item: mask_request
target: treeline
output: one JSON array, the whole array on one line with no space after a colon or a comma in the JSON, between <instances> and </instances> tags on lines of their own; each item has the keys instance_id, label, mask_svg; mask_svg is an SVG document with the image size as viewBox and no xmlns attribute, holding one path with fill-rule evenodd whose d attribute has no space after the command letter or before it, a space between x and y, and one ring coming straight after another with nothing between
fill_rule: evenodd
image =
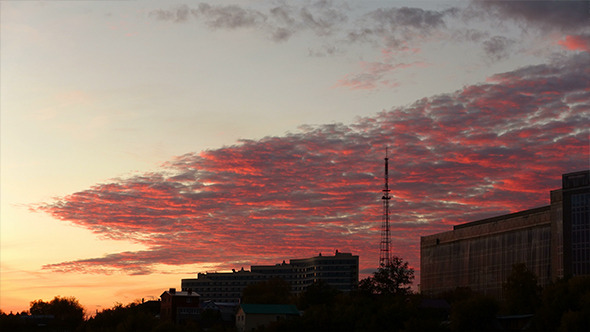
<instances>
[{"instance_id":1,"label":"treeline","mask_svg":"<svg viewBox=\"0 0 590 332\"><path fill-rule=\"evenodd\" d=\"M3 331L36 331L41 329L53 331L73 331L79 328L85 321L85 311L76 298L72 297L62 297L56 296L53 300L46 302L42 300L36 300L31 302L29 311L15 315L2 312L0 314L0 329Z\"/></svg>"},{"instance_id":2,"label":"treeline","mask_svg":"<svg viewBox=\"0 0 590 332\"><path fill-rule=\"evenodd\" d=\"M93 317L85 317L84 309L74 297L65 298L55 297L52 301L46 302L39 300L31 302L29 311L16 314L8 314L1 312L0 317L0 331L29 331L70 332L145 331L186 331L185 327L177 327L171 324L160 321L159 317L160 305L159 301L150 301L146 302L138 301L125 305L117 304L112 307L98 312Z\"/></svg>"},{"instance_id":3,"label":"treeline","mask_svg":"<svg viewBox=\"0 0 590 332\"><path fill-rule=\"evenodd\" d=\"M268 327L266 331L473 331L590 331L590 277L577 277L560 280L542 288L538 285L536 276L522 264L515 265L503 286L504 299L500 300L477 293L468 288L458 288L431 298L412 292L409 287L413 278L413 272L401 259L394 259L391 266L380 269L370 277L360 281L358 292L342 293L322 283L317 283L298 296L290 296L288 285L280 280L269 281L245 290L243 303L276 303L295 304L303 313L301 317L280 321Z\"/></svg>"},{"instance_id":4,"label":"treeline","mask_svg":"<svg viewBox=\"0 0 590 332\"><path fill-rule=\"evenodd\" d=\"M276 322L262 330L271 331L499 331L590 331L590 277L578 277L561 280L542 288L538 286L536 277L523 265L514 265L512 273L503 285L504 299L500 300L474 292L467 288L459 288L431 298L412 292L410 288L414 272L403 260L395 258L390 266L381 268L371 276L360 281L358 291L342 293L326 284L318 282L299 295L292 295L288 284L280 278L249 286L243 291L242 303L277 304L294 304L302 312L301 316ZM102 310L90 318L85 318L83 309L76 299L57 297L47 303L41 300L33 301L29 311L17 315L0 313L0 331L69 331L91 332L114 331L235 331L234 325L222 320L218 312L203 311L200 320L179 326L159 320L159 304L156 300L143 303L139 301L125 305L118 304L111 308Z\"/></svg>"}]
</instances>

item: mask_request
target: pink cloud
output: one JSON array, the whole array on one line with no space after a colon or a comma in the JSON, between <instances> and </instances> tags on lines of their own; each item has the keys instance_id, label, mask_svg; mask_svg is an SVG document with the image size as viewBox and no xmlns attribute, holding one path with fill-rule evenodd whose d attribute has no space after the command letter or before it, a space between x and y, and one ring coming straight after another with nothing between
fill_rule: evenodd
<instances>
[{"instance_id":1,"label":"pink cloud","mask_svg":"<svg viewBox=\"0 0 590 332\"><path fill-rule=\"evenodd\" d=\"M558 42L561 46L568 50L581 51L590 52L590 36L586 35L567 35L565 39Z\"/></svg>"},{"instance_id":2,"label":"pink cloud","mask_svg":"<svg viewBox=\"0 0 590 332\"><path fill-rule=\"evenodd\" d=\"M143 251L108 254L102 257L47 264L46 269L68 272L107 273L121 270L133 275L153 273L156 264L175 265L205 263L227 269L253 264L276 263L288 258L304 257L337 249L361 255L361 270L375 267L378 262L381 215L381 194L384 150L390 148L390 175L393 252L409 261L414 268L419 267L419 236L449 229L454 224L549 204L549 190L559 188L561 173L589 168L589 133L586 127L590 113L587 107L590 88L590 54L579 54L562 63L527 67L495 76L485 83L466 87L453 93L422 99L407 107L397 107L348 125L336 124L304 127L301 131L284 136L242 141L233 146L180 156L167 162L158 171L110 181L34 207L59 219L91 230L101 237L138 242L147 247Z\"/></svg>"},{"instance_id":3,"label":"pink cloud","mask_svg":"<svg viewBox=\"0 0 590 332\"><path fill-rule=\"evenodd\" d=\"M399 86L400 83L392 79L386 77L396 71L413 67L423 67L427 65L423 62L403 63L395 64L384 62L361 62L361 72L356 74L350 74L339 80L335 85L335 87L346 87L355 90L371 90L376 89L382 86L391 88Z\"/></svg>"}]
</instances>

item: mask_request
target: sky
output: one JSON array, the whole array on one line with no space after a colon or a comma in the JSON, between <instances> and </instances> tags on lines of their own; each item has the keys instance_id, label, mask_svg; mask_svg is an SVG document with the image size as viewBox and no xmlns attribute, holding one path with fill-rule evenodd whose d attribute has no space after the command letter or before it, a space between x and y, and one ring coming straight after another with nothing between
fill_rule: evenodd
<instances>
[{"instance_id":1,"label":"sky","mask_svg":"<svg viewBox=\"0 0 590 332\"><path fill-rule=\"evenodd\" d=\"M590 72L590 4L586 1L42 1L1 1L0 6L1 213L0 218L0 309L5 312L27 310L32 300L74 295L89 313L139 299L157 299L162 292L199 272L228 270L341 251L360 255L361 278L378 267L381 222L384 156L388 150L392 251L416 269L415 285L419 284L419 237L452 229L453 225L549 204L549 191L561 187L561 174L589 168Z\"/></svg>"}]
</instances>

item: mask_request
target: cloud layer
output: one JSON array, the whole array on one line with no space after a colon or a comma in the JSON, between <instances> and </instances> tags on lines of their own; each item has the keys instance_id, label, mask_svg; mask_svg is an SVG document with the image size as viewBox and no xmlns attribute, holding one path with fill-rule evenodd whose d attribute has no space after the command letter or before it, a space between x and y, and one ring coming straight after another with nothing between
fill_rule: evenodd
<instances>
[{"instance_id":1,"label":"cloud layer","mask_svg":"<svg viewBox=\"0 0 590 332\"><path fill-rule=\"evenodd\" d=\"M172 9L158 9L151 12L151 16L160 20L181 23L186 22L191 18L204 23L208 27L213 30L222 29L232 30L246 28L255 29L263 32L275 42L284 42L300 31L310 31L319 36L324 36L332 34L334 26L347 20L346 14L339 8L328 1L319 1L317 2L299 7L295 7L284 4L263 10L248 8L237 5L212 5L208 3L201 3L195 6L182 5Z\"/></svg>"},{"instance_id":2,"label":"cloud layer","mask_svg":"<svg viewBox=\"0 0 590 332\"><path fill-rule=\"evenodd\" d=\"M477 11L483 10L487 15L496 17L501 20L511 19L515 21L523 24L527 27L540 28L546 32L557 30L567 33L573 32L588 28L588 1L581 0L565 1L514 1L492 0L475 0L473 2Z\"/></svg>"},{"instance_id":3,"label":"cloud layer","mask_svg":"<svg viewBox=\"0 0 590 332\"><path fill-rule=\"evenodd\" d=\"M372 117L360 118L354 123L302 127L298 131L284 136L242 141L233 146L180 156L166 163L159 171L110 181L34 207L64 221L89 229L102 237L136 242L146 246L144 251L115 253L100 257L48 264L45 269L68 272L149 274L158 271L159 264L177 265L203 263L225 269L315 255L319 252L348 251L361 256L361 269L377 266L381 218L381 196L384 152L389 147L393 252L409 261L415 268L419 266L419 236L450 229L453 224L549 204L549 190L559 188L561 174L588 168L589 153L590 81L590 54L581 53L546 65L531 66L490 77L486 83L468 86L459 91L422 99L409 106L385 110Z\"/></svg>"},{"instance_id":4,"label":"cloud layer","mask_svg":"<svg viewBox=\"0 0 590 332\"><path fill-rule=\"evenodd\" d=\"M356 47L364 48L369 47L379 50L382 56L366 61L362 52L354 54L362 59L356 71L345 75L335 83L336 87L367 90L396 87L401 84L398 73L409 68L427 66L429 61L421 50L426 47L433 47L442 54L447 41L453 41L454 47L469 45L470 53L477 53L486 64L507 60L516 54L548 54L547 48L559 44L570 50L587 50L590 30L588 23L588 3L584 1L510 1L478 0L462 3L442 3L434 9L427 9L401 6L396 2L392 2L392 7L361 10L352 8L343 1L308 1L290 4L280 2L270 6L249 7L238 5L219 5L204 3L150 11L150 16L156 20L187 24L193 23L204 24L209 30L230 30L245 29L276 42L285 43L295 36L311 34L321 45L311 43L305 52L310 56L332 56L345 54ZM552 40L565 35L569 35L567 40Z\"/></svg>"}]
</instances>

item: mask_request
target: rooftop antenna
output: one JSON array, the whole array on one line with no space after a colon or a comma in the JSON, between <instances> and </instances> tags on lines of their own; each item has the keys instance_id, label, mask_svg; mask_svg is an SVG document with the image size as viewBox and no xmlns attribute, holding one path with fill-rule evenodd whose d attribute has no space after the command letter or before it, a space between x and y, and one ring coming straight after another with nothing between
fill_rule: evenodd
<instances>
[{"instance_id":1,"label":"rooftop antenna","mask_svg":"<svg viewBox=\"0 0 590 332\"><path fill-rule=\"evenodd\" d=\"M388 148L386 147L385 165L384 180L384 186L382 199L383 205L382 227L381 232L380 253L380 257L379 261L380 267L384 267L390 265L390 245L391 247L390 231L389 200L391 199L389 186L388 185Z\"/></svg>"}]
</instances>

